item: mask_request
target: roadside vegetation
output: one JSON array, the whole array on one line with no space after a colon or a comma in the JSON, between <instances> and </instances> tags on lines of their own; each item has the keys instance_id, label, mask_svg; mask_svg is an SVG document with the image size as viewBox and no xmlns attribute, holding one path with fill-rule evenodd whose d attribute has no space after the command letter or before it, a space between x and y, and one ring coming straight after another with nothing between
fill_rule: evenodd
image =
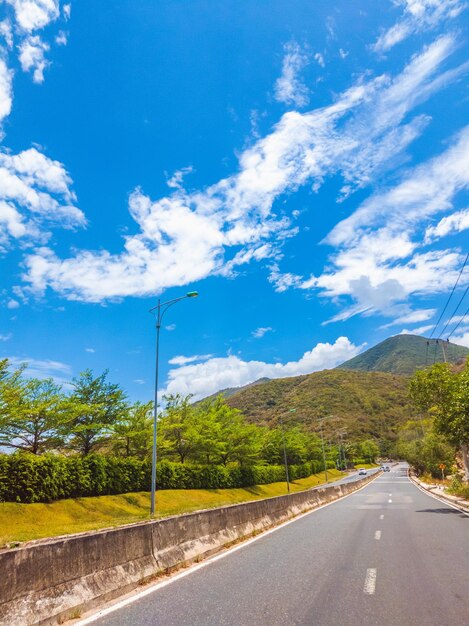
<instances>
[{"instance_id":1,"label":"roadside vegetation","mask_svg":"<svg viewBox=\"0 0 469 626\"><path fill-rule=\"evenodd\" d=\"M0 503L0 547L30 540L79 532L102 529L149 519L150 495L146 491L119 495L68 499L47 503L22 504L10 502ZM160 490L157 495L156 517L163 517L282 495L286 493L285 481L272 484L233 489L198 489ZM325 476L323 472L290 483L291 493L315 487L325 482ZM328 481L338 480L343 473L333 469L328 471Z\"/></svg>"},{"instance_id":2,"label":"roadside vegetation","mask_svg":"<svg viewBox=\"0 0 469 626\"><path fill-rule=\"evenodd\" d=\"M152 403L131 403L120 386L109 381L107 371L97 376L87 369L71 382L68 393L51 379L42 380L26 378L23 369L12 369L6 359L0 362L0 446L10 452L0 455L0 501L20 503L51 502L61 499L150 491L152 429ZM303 479L324 469L324 455L328 469L342 469L373 462L379 453L377 442L372 438L352 441L343 432L336 444L326 436L323 449L320 434L302 422L300 411L290 410L273 424L251 423L240 409L230 406L221 395L194 404L189 396L171 395L165 397L158 425L158 444L157 489L210 489L241 488L284 481L284 447L292 480Z\"/></svg>"},{"instance_id":3,"label":"roadside vegetation","mask_svg":"<svg viewBox=\"0 0 469 626\"><path fill-rule=\"evenodd\" d=\"M469 441L469 362L462 367L455 367L448 364L439 363L415 373L410 382L409 392L417 417L407 422L400 430L395 452L408 461L422 477L428 475L435 479L442 479L449 492L468 499L469 461L468 451ZM451 480L444 480L450 474Z\"/></svg>"}]
</instances>

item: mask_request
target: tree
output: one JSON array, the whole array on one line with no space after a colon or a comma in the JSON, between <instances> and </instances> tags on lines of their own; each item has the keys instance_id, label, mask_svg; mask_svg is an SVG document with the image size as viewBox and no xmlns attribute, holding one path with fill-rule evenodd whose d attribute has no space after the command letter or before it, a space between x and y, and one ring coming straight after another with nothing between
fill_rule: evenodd
<instances>
[{"instance_id":1,"label":"tree","mask_svg":"<svg viewBox=\"0 0 469 626\"><path fill-rule=\"evenodd\" d=\"M362 441L359 445L360 452L364 459L368 460L369 463L373 463L378 455L380 451L379 447L376 442L370 439L368 440Z\"/></svg>"},{"instance_id":2,"label":"tree","mask_svg":"<svg viewBox=\"0 0 469 626\"><path fill-rule=\"evenodd\" d=\"M104 371L100 376L94 378L92 371L87 369L72 381L73 391L69 398L68 409L72 417L67 424L66 430L68 447L83 455L87 455L107 442L113 425L119 422L125 416L127 409L126 396L119 385L107 382L108 370Z\"/></svg>"},{"instance_id":3,"label":"tree","mask_svg":"<svg viewBox=\"0 0 469 626\"><path fill-rule=\"evenodd\" d=\"M466 480L469 480L469 459L468 455L469 435L469 361L462 371L458 373L451 370L448 364L437 364L425 370L417 372L413 377L410 384L410 395L415 405L419 410L424 411L433 416L436 432L445 436L449 442L460 447L463 459Z\"/></svg>"},{"instance_id":4,"label":"tree","mask_svg":"<svg viewBox=\"0 0 469 626\"><path fill-rule=\"evenodd\" d=\"M63 443L63 438L61 430L68 416L68 404L60 386L51 379L40 380L35 379L16 380L14 386L10 385L8 390L3 394L6 399L6 409L0 425L0 445L36 454L59 449Z\"/></svg>"},{"instance_id":5,"label":"tree","mask_svg":"<svg viewBox=\"0 0 469 626\"><path fill-rule=\"evenodd\" d=\"M111 426L111 445L114 453L127 457L134 456L143 459L148 455L151 446L152 424L152 416L153 402L144 403L137 402L128 407L127 411Z\"/></svg>"},{"instance_id":6,"label":"tree","mask_svg":"<svg viewBox=\"0 0 469 626\"><path fill-rule=\"evenodd\" d=\"M196 455L200 440L200 434L196 418L196 411L193 405L190 404L191 395L183 396L180 394L172 394L163 397L166 402L164 415L158 420L158 445L160 456L175 456L182 464L186 461L188 457Z\"/></svg>"}]
</instances>

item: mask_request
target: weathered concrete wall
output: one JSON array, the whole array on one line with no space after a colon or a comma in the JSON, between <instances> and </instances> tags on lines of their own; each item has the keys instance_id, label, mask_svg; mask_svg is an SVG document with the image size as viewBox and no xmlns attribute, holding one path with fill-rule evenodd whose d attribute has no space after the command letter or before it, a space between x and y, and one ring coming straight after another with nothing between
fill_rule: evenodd
<instances>
[{"instance_id":1,"label":"weathered concrete wall","mask_svg":"<svg viewBox=\"0 0 469 626\"><path fill-rule=\"evenodd\" d=\"M299 493L197 512L165 519L134 524L112 529L30 542L19 548L0 551L0 626L22 626L55 624L79 610L95 606L106 600L131 590L141 582L158 573L211 555L230 543L271 527L292 517L344 496L362 486L372 478L368 477L362 480L344 485L313 489Z\"/></svg>"}]
</instances>

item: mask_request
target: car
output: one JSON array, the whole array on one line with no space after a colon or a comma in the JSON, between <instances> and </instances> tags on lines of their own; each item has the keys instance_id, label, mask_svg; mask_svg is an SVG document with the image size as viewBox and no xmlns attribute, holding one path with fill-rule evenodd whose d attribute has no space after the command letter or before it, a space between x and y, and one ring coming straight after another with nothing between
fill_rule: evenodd
<instances>
[{"instance_id":1,"label":"car","mask_svg":"<svg viewBox=\"0 0 469 626\"><path fill-rule=\"evenodd\" d=\"M360 475L367 475L367 470L364 468L359 468L358 473Z\"/></svg>"},{"instance_id":2,"label":"car","mask_svg":"<svg viewBox=\"0 0 469 626\"><path fill-rule=\"evenodd\" d=\"M382 471L386 471L386 469L384 465L381 465L379 469Z\"/></svg>"},{"instance_id":3,"label":"car","mask_svg":"<svg viewBox=\"0 0 469 626\"><path fill-rule=\"evenodd\" d=\"M389 466L385 466L384 471L386 472L390 472L390 468Z\"/></svg>"}]
</instances>

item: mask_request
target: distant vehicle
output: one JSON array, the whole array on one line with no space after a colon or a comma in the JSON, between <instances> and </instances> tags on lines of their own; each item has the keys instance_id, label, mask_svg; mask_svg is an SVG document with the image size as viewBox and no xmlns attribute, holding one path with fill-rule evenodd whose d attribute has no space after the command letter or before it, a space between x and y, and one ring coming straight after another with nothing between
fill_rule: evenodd
<instances>
[{"instance_id":1,"label":"distant vehicle","mask_svg":"<svg viewBox=\"0 0 469 626\"><path fill-rule=\"evenodd\" d=\"M380 468L381 471L386 471L386 467L383 465L381 465Z\"/></svg>"},{"instance_id":2,"label":"distant vehicle","mask_svg":"<svg viewBox=\"0 0 469 626\"><path fill-rule=\"evenodd\" d=\"M364 468L359 468L358 473L360 475L367 475L367 470Z\"/></svg>"},{"instance_id":3,"label":"distant vehicle","mask_svg":"<svg viewBox=\"0 0 469 626\"><path fill-rule=\"evenodd\" d=\"M390 468L389 466L385 466L384 469L385 472L390 472Z\"/></svg>"}]
</instances>

